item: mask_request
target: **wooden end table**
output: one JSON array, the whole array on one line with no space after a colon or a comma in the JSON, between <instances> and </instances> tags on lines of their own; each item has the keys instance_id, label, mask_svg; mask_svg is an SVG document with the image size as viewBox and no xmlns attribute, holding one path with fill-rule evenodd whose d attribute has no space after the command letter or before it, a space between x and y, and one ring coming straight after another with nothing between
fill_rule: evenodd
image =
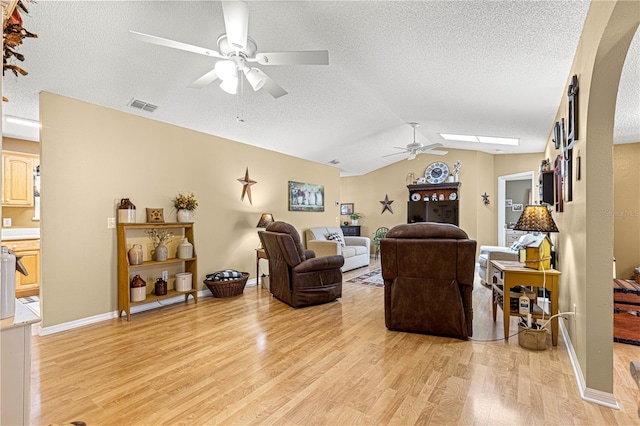
<instances>
[{"instance_id":1,"label":"wooden end table","mask_svg":"<svg viewBox=\"0 0 640 426\"><path fill-rule=\"evenodd\" d=\"M268 260L268 257L264 248L258 248L260 249L256 249L256 280L257 278L256 286L259 292L260 288L260 263L259 265L260 259L264 259Z\"/></svg>"},{"instance_id":2,"label":"wooden end table","mask_svg":"<svg viewBox=\"0 0 640 426\"><path fill-rule=\"evenodd\" d=\"M542 271L526 267L521 263L516 261L492 260L493 272L492 283L493 299L493 320L496 321L497 299L502 296L502 304L504 331L504 339L508 342L509 334L510 316L520 316L517 309L511 311L510 300L513 296L519 298L520 294L511 293L509 289L521 285L532 288L537 302L538 288L544 288L551 293L549 312L543 312L543 308L533 303L532 318L537 319L548 318L558 313L558 279L561 273L554 269ZM558 334L558 320L556 316L551 322L552 345L557 346ZM507 291L509 296L504 296Z\"/></svg>"}]
</instances>

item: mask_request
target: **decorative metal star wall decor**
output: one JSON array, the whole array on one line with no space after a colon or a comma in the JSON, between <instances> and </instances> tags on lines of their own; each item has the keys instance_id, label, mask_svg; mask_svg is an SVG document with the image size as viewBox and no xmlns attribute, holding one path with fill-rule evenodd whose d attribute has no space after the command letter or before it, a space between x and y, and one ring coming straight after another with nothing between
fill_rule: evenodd
<instances>
[{"instance_id":1,"label":"decorative metal star wall decor","mask_svg":"<svg viewBox=\"0 0 640 426\"><path fill-rule=\"evenodd\" d=\"M252 204L251 191L251 187L252 185L257 183L257 181L251 180L249 177L248 167L247 166L244 178L240 178L236 180L242 183L243 187L241 198L241 201L245 201L244 200L245 195L247 195L251 205Z\"/></svg>"},{"instance_id":2,"label":"decorative metal star wall decor","mask_svg":"<svg viewBox=\"0 0 640 426\"><path fill-rule=\"evenodd\" d=\"M490 205L489 196L486 192L482 195L481 196L485 205Z\"/></svg>"},{"instance_id":3,"label":"decorative metal star wall decor","mask_svg":"<svg viewBox=\"0 0 640 426\"><path fill-rule=\"evenodd\" d=\"M393 213L393 211L391 205L392 204L394 200L389 200L388 195L387 193L385 196L385 200L380 201L380 202L383 206L381 213L382 215L387 209L392 215Z\"/></svg>"}]
</instances>

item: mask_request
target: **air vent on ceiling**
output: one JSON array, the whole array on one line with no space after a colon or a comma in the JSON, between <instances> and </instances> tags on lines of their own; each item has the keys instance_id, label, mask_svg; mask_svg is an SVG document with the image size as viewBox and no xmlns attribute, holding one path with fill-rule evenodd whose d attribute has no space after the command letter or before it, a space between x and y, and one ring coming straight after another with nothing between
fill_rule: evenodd
<instances>
[{"instance_id":1,"label":"air vent on ceiling","mask_svg":"<svg viewBox=\"0 0 640 426\"><path fill-rule=\"evenodd\" d=\"M144 101L137 99L133 98L128 105L134 108L143 110L149 112L153 113L158 107L157 105L154 105Z\"/></svg>"},{"instance_id":2,"label":"air vent on ceiling","mask_svg":"<svg viewBox=\"0 0 640 426\"><path fill-rule=\"evenodd\" d=\"M336 165L340 163L340 161L336 159L332 159L334 160L329 161L329 165L330 164Z\"/></svg>"}]
</instances>

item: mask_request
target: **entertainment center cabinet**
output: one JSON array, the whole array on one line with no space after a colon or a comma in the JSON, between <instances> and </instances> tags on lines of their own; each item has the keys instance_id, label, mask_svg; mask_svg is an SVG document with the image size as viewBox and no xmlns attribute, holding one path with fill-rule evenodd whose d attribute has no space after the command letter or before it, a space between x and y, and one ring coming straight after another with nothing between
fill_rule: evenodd
<instances>
[{"instance_id":1,"label":"entertainment center cabinet","mask_svg":"<svg viewBox=\"0 0 640 426\"><path fill-rule=\"evenodd\" d=\"M459 194L460 182L447 182L436 184L427 184L407 185L409 192L409 199L407 209L407 223L428 222L448 223L450 224L459 225Z\"/></svg>"}]
</instances>

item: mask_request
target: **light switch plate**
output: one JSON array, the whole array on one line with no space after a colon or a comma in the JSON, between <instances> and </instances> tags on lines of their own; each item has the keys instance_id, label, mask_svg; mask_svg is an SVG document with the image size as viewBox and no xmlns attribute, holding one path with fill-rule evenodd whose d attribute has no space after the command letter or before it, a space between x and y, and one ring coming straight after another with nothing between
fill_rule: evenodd
<instances>
[{"instance_id":1,"label":"light switch plate","mask_svg":"<svg viewBox=\"0 0 640 426\"><path fill-rule=\"evenodd\" d=\"M12 225L12 219L10 218L3 218L3 227L11 227Z\"/></svg>"}]
</instances>

